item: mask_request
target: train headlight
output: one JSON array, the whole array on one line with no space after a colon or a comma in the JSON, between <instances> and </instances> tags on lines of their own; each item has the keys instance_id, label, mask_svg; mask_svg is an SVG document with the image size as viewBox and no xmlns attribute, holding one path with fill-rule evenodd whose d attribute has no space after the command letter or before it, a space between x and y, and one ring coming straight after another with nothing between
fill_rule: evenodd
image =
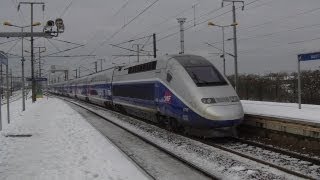
<instances>
[{"instance_id":1,"label":"train headlight","mask_svg":"<svg viewBox=\"0 0 320 180\"><path fill-rule=\"evenodd\" d=\"M208 105L209 104L211 103L211 99L209 97L207 100Z\"/></svg>"},{"instance_id":2,"label":"train headlight","mask_svg":"<svg viewBox=\"0 0 320 180\"><path fill-rule=\"evenodd\" d=\"M211 104L216 103L216 102L214 98L203 98L201 99L202 103L207 104Z\"/></svg>"}]
</instances>

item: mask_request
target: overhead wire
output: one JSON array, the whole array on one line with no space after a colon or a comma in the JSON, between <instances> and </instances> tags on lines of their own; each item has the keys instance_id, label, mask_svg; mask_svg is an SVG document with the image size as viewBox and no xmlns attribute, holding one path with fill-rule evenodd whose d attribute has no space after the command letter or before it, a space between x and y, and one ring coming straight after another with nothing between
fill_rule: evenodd
<instances>
[{"instance_id":1,"label":"overhead wire","mask_svg":"<svg viewBox=\"0 0 320 180\"><path fill-rule=\"evenodd\" d=\"M141 37L134 39L132 39L125 41L115 44L116 45L120 45L126 43L128 43L139 40L150 37L153 35L148 35L146 36Z\"/></svg>"},{"instance_id":2,"label":"overhead wire","mask_svg":"<svg viewBox=\"0 0 320 180\"><path fill-rule=\"evenodd\" d=\"M316 23L316 24L307 25L303 26L300 26L292 28L279 31L272 32L268 33L255 35L244 37L242 37L238 38L238 41L240 41L254 39L260 38L273 36L280 33L289 32L299 30L301 30L314 27L320 26L320 23ZM212 43L210 44L220 44L224 41L217 41Z\"/></svg>"},{"instance_id":3,"label":"overhead wire","mask_svg":"<svg viewBox=\"0 0 320 180\"><path fill-rule=\"evenodd\" d=\"M205 17L211 14L215 13L228 6L232 4L228 4L223 7L220 7L209 11L209 12L203 14L198 17L198 20L202 20L203 18L204 17ZM159 34L163 34L161 33L166 32L178 27L178 25L173 25L175 26L170 26L170 27L162 31L156 33ZM193 19L189 20L184 23L189 23L193 21ZM196 26L200 23L195 23L191 26ZM229 12L233 11L231 10L227 11ZM227 13L222 14L221 16L225 14ZM171 33L174 34L178 34L176 33ZM219 15L218 17L220 17ZM215 16L214 18L216 18ZM201 22L200 24L202 24Z\"/></svg>"},{"instance_id":4,"label":"overhead wire","mask_svg":"<svg viewBox=\"0 0 320 180\"><path fill-rule=\"evenodd\" d=\"M247 30L253 28L264 26L268 24L273 24L271 23L278 22L287 21L288 18L293 18L299 16L304 15L320 10L320 7L315 8L311 9L305 11L296 13L288 16L279 17L278 16L276 20L269 20L265 22L249 26L248 27L238 28L238 30Z\"/></svg>"},{"instance_id":5,"label":"overhead wire","mask_svg":"<svg viewBox=\"0 0 320 180\"><path fill-rule=\"evenodd\" d=\"M26 23L25 17L21 11L18 11L18 15L20 19L21 20ZM12 3L16 11L18 8L18 4L19 4L17 0L13 1L15 0L11 0Z\"/></svg>"},{"instance_id":6,"label":"overhead wire","mask_svg":"<svg viewBox=\"0 0 320 180\"><path fill-rule=\"evenodd\" d=\"M4 44L15 41L19 40L21 38L17 38L15 39L3 42L0 42L0 45Z\"/></svg>"},{"instance_id":7,"label":"overhead wire","mask_svg":"<svg viewBox=\"0 0 320 180\"><path fill-rule=\"evenodd\" d=\"M146 30L138 34L137 34L134 36L132 37L134 38L149 31L153 28L163 24L169 21L170 20L175 18L182 14L183 14L193 8L191 7L187 7L189 8L184 9L176 14L167 18L159 23L148 26ZM197 3L196 4L196 5L200 3L199 2Z\"/></svg>"},{"instance_id":8,"label":"overhead wire","mask_svg":"<svg viewBox=\"0 0 320 180\"><path fill-rule=\"evenodd\" d=\"M287 43L289 44L298 44L302 43L309 42L313 41L318 40L320 39L320 37L316 37L318 38L314 38L305 40L297 41Z\"/></svg>"},{"instance_id":9,"label":"overhead wire","mask_svg":"<svg viewBox=\"0 0 320 180\"><path fill-rule=\"evenodd\" d=\"M80 45L78 46L66 49L56 52L44 55L43 57L46 56L52 55L60 53L69 51L83 46L85 45Z\"/></svg>"},{"instance_id":10,"label":"overhead wire","mask_svg":"<svg viewBox=\"0 0 320 180\"><path fill-rule=\"evenodd\" d=\"M224 15L232 11L230 10L228 11L227 11L223 13L209 19L207 19L199 23L196 23L196 26L192 25L189 26L184 29L184 31L186 31L195 27L201 24L208 22L208 20L210 20ZM181 31L177 31L177 32L172 33L160 38L158 41L158 42L162 40L166 39L179 33Z\"/></svg>"},{"instance_id":11,"label":"overhead wire","mask_svg":"<svg viewBox=\"0 0 320 180\"><path fill-rule=\"evenodd\" d=\"M320 40L320 37L315 38L309 39L298 41L293 41L284 43L280 42L275 42L278 44L274 45L273 45L269 47L260 47L252 49L241 50L240 49L239 54L247 54L251 52L252 51L257 52L259 50L263 50L276 48L283 47L286 45L293 46L297 46L302 43L311 42L311 41Z\"/></svg>"},{"instance_id":12,"label":"overhead wire","mask_svg":"<svg viewBox=\"0 0 320 180\"><path fill-rule=\"evenodd\" d=\"M57 47L54 43L50 42L52 41L50 40L46 38L46 39L58 52L61 51L58 46Z\"/></svg>"},{"instance_id":13,"label":"overhead wire","mask_svg":"<svg viewBox=\"0 0 320 180\"><path fill-rule=\"evenodd\" d=\"M86 44L82 44L68 41L64 40L54 39L51 40L62 42L69 44L78 45L84 45Z\"/></svg>"},{"instance_id":14,"label":"overhead wire","mask_svg":"<svg viewBox=\"0 0 320 180\"><path fill-rule=\"evenodd\" d=\"M189 26L184 29L184 31L186 31L195 27L201 24L206 23L210 20L212 20L222 16L228 13L232 12L232 10L229 10L225 12L210 18L204 20L204 21L197 23L196 22L196 26L192 25ZM179 33L179 31L177 32L175 32L167 35L163 37L158 40L159 41L166 39ZM256 2L260 1L262 0L253 0L253 1L246 3L245 2L245 6L247 6ZM211 13L216 12L221 9L223 8L217 8L219 9L215 9L215 11L211 11L213 12ZM229 5L223 6L226 7L231 4L227 4ZM236 9L238 9L241 7L236 7ZM188 21L190 22L193 20Z\"/></svg>"},{"instance_id":15,"label":"overhead wire","mask_svg":"<svg viewBox=\"0 0 320 180\"><path fill-rule=\"evenodd\" d=\"M129 0L125 0L127 1L118 9L114 15L111 16L114 17L118 15L121 11L122 10L125 8L127 8L125 7L129 4Z\"/></svg>"},{"instance_id":16,"label":"overhead wire","mask_svg":"<svg viewBox=\"0 0 320 180\"><path fill-rule=\"evenodd\" d=\"M8 53L17 45L19 41L17 39L16 42L10 47L8 51L5 52Z\"/></svg>"},{"instance_id":17,"label":"overhead wire","mask_svg":"<svg viewBox=\"0 0 320 180\"><path fill-rule=\"evenodd\" d=\"M320 25L319 23L315 23L317 24L306 25L280 31L277 31L270 33L263 34L244 37L238 39L239 41L244 40L254 39L264 37L269 37L275 35L279 33L288 32L310 28L315 27ZM299 16L308 14L320 10L320 8L313 8L311 9L293 14L288 16L280 17L277 20L273 21L268 21L264 23L256 25L251 26L246 28L241 28L242 30L244 29L248 29L252 27L262 26L276 22L280 22L288 19L289 18L293 18ZM296 41L283 44L284 43L278 42L276 42L280 44L272 46L273 47L278 47L286 45L295 44L299 44L301 43L314 41L320 39L320 38L311 38L313 39L309 39L300 41ZM247 50L241 51L239 51L239 54L248 53L248 52L257 50L257 48L256 48ZM222 41L218 41L213 43L211 44L218 44L222 43ZM258 48L259 49L266 49L264 48Z\"/></svg>"},{"instance_id":18,"label":"overhead wire","mask_svg":"<svg viewBox=\"0 0 320 180\"><path fill-rule=\"evenodd\" d=\"M149 9L155 5L159 0L156 0L151 3L151 4L146 7L130 20L126 23L120 28L110 36L106 39L100 43L88 54L91 55L97 51L97 49L102 47L109 41L113 38L119 33L123 30L129 25L137 19ZM83 60L85 59L81 59L80 62Z\"/></svg>"},{"instance_id":19,"label":"overhead wire","mask_svg":"<svg viewBox=\"0 0 320 180\"><path fill-rule=\"evenodd\" d=\"M115 32L108 38L98 45L100 46L96 47L98 48L102 46L107 42L111 40L113 38L124 29L130 24L134 21L141 15L149 9L156 3L160 0L155 0L155 1L145 8L139 13L125 24L118 30ZM97 50L95 49L93 52L94 52Z\"/></svg>"},{"instance_id":20,"label":"overhead wire","mask_svg":"<svg viewBox=\"0 0 320 180\"><path fill-rule=\"evenodd\" d=\"M81 47L83 48L88 45L90 41L96 37L97 33L94 33L94 36L93 36L88 40L87 41L84 45L84 46ZM113 17L120 12L123 8L126 3L127 5L127 2L126 2L115 12L117 13L113 14L113 16L111 17ZM93 51L90 52L90 54L92 54L96 51L94 50L100 46L96 46L98 47L95 47ZM81 59L80 62L83 60L85 59Z\"/></svg>"},{"instance_id":21,"label":"overhead wire","mask_svg":"<svg viewBox=\"0 0 320 180\"><path fill-rule=\"evenodd\" d=\"M294 31L303 29L312 27L319 26L320 24L316 23L318 24L314 24L306 26L297 27L290 29L279 31L274 32L272 33L268 33L260 35L256 35L248 37L242 38L237 39L240 40L244 40L256 38L263 37L267 37L272 36L275 34L286 32ZM313 8L313 9L301 12L293 15L287 16L285 17L287 18L296 17L296 16L308 14L314 12L318 10L320 10L320 8ZM308 40L293 42L287 44L301 43L307 41L312 41L320 39L320 38L312 38L314 39L308 39ZM180 32L176 32L172 33L159 39L159 41L170 37L174 35L179 33ZM249 5L259 0L255 0L245 5ZM211 43L213 44L222 43L222 41L217 41L219 42ZM193 28L190 26L185 29L186 30ZM267 24L267 23L262 23L264 24L260 24L259 26ZM253 26L250 27L256 27L257 25ZM208 21L203 21L203 23L206 22ZM268 22L268 23L272 23L273 22ZM246 28L242 28L240 29L244 29ZM260 6L255 6L258 7ZM197 23L200 24L202 23Z\"/></svg>"},{"instance_id":22,"label":"overhead wire","mask_svg":"<svg viewBox=\"0 0 320 180\"><path fill-rule=\"evenodd\" d=\"M66 6L62 12L59 17L62 18L64 15L68 10L71 6L73 2L73 0L70 0L68 4Z\"/></svg>"},{"instance_id":23,"label":"overhead wire","mask_svg":"<svg viewBox=\"0 0 320 180\"><path fill-rule=\"evenodd\" d=\"M148 43L151 38L151 36L149 36L149 37L142 46L141 49L144 49L145 45Z\"/></svg>"}]
</instances>

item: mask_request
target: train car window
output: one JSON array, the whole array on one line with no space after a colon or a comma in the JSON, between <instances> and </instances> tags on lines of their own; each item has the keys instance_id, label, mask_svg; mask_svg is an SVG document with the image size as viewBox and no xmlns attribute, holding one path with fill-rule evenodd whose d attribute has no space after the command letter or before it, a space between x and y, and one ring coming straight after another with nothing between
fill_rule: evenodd
<instances>
[{"instance_id":1,"label":"train car window","mask_svg":"<svg viewBox=\"0 0 320 180\"><path fill-rule=\"evenodd\" d=\"M172 79L172 75L168 73L167 72L167 77L166 79L169 83Z\"/></svg>"},{"instance_id":2,"label":"train car window","mask_svg":"<svg viewBox=\"0 0 320 180\"><path fill-rule=\"evenodd\" d=\"M120 85L114 85L113 88L113 95L116 96L133 98L147 100L154 100L155 96L154 84L149 83L147 84L138 84Z\"/></svg>"},{"instance_id":3,"label":"train car window","mask_svg":"<svg viewBox=\"0 0 320 180\"><path fill-rule=\"evenodd\" d=\"M90 90L90 95L98 95L98 92L95 90Z\"/></svg>"}]
</instances>

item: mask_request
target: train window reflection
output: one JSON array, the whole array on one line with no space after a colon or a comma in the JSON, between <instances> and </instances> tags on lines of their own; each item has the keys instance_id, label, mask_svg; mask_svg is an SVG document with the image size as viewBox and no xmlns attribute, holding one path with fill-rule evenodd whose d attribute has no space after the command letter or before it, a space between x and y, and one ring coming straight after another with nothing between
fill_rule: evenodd
<instances>
[{"instance_id":1,"label":"train window reflection","mask_svg":"<svg viewBox=\"0 0 320 180\"><path fill-rule=\"evenodd\" d=\"M212 66L192 66L188 67L185 67L186 70L197 86L211 86L226 85L227 83L226 81L220 73Z\"/></svg>"}]
</instances>

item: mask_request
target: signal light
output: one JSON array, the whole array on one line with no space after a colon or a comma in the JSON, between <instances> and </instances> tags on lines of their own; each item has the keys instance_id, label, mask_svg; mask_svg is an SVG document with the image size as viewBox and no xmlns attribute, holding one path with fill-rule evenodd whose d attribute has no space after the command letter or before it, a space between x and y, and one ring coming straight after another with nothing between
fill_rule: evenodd
<instances>
[{"instance_id":1,"label":"signal light","mask_svg":"<svg viewBox=\"0 0 320 180\"><path fill-rule=\"evenodd\" d=\"M55 21L50 20L48 22L47 20L46 26L49 27L53 27L55 23L53 22Z\"/></svg>"}]
</instances>

